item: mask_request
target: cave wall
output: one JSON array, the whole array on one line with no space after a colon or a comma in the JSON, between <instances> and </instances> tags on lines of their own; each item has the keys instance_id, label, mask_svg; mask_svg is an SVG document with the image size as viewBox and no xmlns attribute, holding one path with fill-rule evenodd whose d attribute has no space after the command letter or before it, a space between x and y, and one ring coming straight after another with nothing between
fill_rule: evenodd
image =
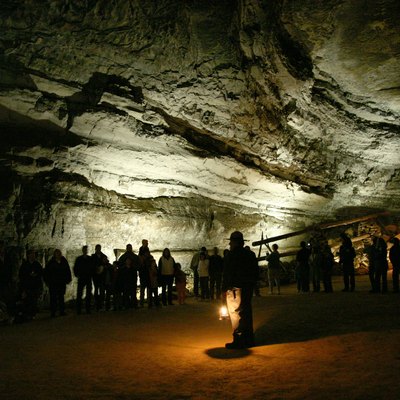
<instances>
[{"instance_id":1,"label":"cave wall","mask_svg":"<svg viewBox=\"0 0 400 400\"><path fill-rule=\"evenodd\" d=\"M0 84L1 176L5 186L1 193L0 234L10 245L59 248L74 255L81 245L102 243L111 258L113 249L132 242L136 248L145 236L156 250L168 246L177 251L191 251L203 245L224 247L230 230L241 229L251 241L259 238L262 230L272 235L338 216L342 211L399 210L399 105L399 3L393 0L362 2L353 0L301 1L224 0L50 1L7 0L0 4Z\"/></svg>"}]
</instances>

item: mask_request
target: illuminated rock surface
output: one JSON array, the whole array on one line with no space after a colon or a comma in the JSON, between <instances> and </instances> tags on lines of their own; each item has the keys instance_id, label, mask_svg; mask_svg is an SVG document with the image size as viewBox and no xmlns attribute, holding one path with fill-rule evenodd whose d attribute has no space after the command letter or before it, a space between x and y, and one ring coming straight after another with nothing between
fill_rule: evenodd
<instances>
[{"instance_id":1,"label":"illuminated rock surface","mask_svg":"<svg viewBox=\"0 0 400 400\"><path fill-rule=\"evenodd\" d=\"M400 88L400 14L397 0L381 0L367 6L358 1L227 1L44 1L40 3L11 0L0 3L0 18L1 226L1 235L10 243L44 248L59 247L74 256L83 243L102 243L108 255L128 242L138 245L145 236L153 247L190 251L204 244L226 246L225 239L232 229L242 229L250 239L257 240L264 229L271 235L344 214L371 209L398 210L400 195L399 140Z\"/></svg>"}]
</instances>

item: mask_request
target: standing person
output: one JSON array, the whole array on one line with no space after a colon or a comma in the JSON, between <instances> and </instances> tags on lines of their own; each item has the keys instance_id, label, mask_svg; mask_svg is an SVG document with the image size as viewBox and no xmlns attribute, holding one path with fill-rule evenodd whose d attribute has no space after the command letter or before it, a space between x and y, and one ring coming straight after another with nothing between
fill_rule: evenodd
<instances>
[{"instance_id":1,"label":"standing person","mask_svg":"<svg viewBox=\"0 0 400 400\"><path fill-rule=\"evenodd\" d=\"M194 296L197 297L199 296L199 281L198 266L200 257L200 253L204 253L207 254L207 250L206 247L202 247L200 251L194 254L194 255L191 261L190 267L193 272L193 288Z\"/></svg>"},{"instance_id":2,"label":"standing person","mask_svg":"<svg viewBox=\"0 0 400 400\"><path fill-rule=\"evenodd\" d=\"M93 266L93 277L94 291L95 305L97 312L104 308L105 286L105 279L104 268L105 266L104 261L104 257L107 258L107 257L101 250L101 245L97 244L95 247L95 253L91 255Z\"/></svg>"},{"instance_id":3,"label":"standing person","mask_svg":"<svg viewBox=\"0 0 400 400\"><path fill-rule=\"evenodd\" d=\"M19 279L20 291L25 313L28 319L34 318L38 311L38 301L43 289L43 285L42 281L43 271L42 265L36 260L36 253L33 249L27 251L27 259L22 264L19 271Z\"/></svg>"},{"instance_id":4,"label":"standing person","mask_svg":"<svg viewBox=\"0 0 400 400\"><path fill-rule=\"evenodd\" d=\"M375 294L376 290L375 269L374 260L374 249L376 245L376 243L377 237L373 237L372 242L364 248L363 253L367 254L368 264L368 273L371 286L370 292Z\"/></svg>"},{"instance_id":5,"label":"standing person","mask_svg":"<svg viewBox=\"0 0 400 400\"><path fill-rule=\"evenodd\" d=\"M66 285L70 283L72 279L70 268L68 262L59 249L56 249L53 256L48 263L47 263L43 274L44 280L49 289L51 317L53 318L56 316L57 308L59 309L60 316L66 315L64 298L66 290Z\"/></svg>"},{"instance_id":6,"label":"standing person","mask_svg":"<svg viewBox=\"0 0 400 400\"><path fill-rule=\"evenodd\" d=\"M376 241L373 254L374 254L375 276L375 288L378 293L380 292L385 293L387 292L387 273L388 269L387 254L387 246L385 241L382 237L378 237Z\"/></svg>"},{"instance_id":7,"label":"standing person","mask_svg":"<svg viewBox=\"0 0 400 400\"><path fill-rule=\"evenodd\" d=\"M142 245L139 249L139 257L144 255L148 250L149 254L150 252L148 245L148 241L147 239L143 239L142 241Z\"/></svg>"},{"instance_id":8,"label":"standing person","mask_svg":"<svg viewBox=\"0 0 400 400\"><path fill-rule=\"evenodd\" d=\"M332 272L334 264L334 257L328 244L329 243L325 243L325 244L322 248L321 252L322 260L322 277L324 288L324 292L328 293L332 293L333 291L332 278Z\"/></svg>"},{"instance_id":9,"label":"standing person","mask_svg":"<svg viewBox=\"0 0 400 400\"><path fill-rule=\"evenodd\" d=\"M268 278L270 289L270 294L273 294L274 283L277 287L278 294L280 294L280 255L277 248L279 248L277 244L273 244L271 254L267 253L266 259L268 262Z\"/></svg>"},{"instance_id":10,"label":"standing person","mask_svg":"<svg viewBox=\"0 0 400 400\"><path fill-rule=\"evenodd\" d=\"M125 265L121 268L119 276L121 280L123 297L123 304L125 309L130 308L138 308L137 299L137 271L133 263L132 258L128 257L125 260Z\"/></svg>"},{"instance_id":11,"label":"standing person","mask_svg":"<svg viewBox=\"0 0 400 400\"><path fill-rule=\"evenodd\" d=\"M313 292L319 292L320 290L321 271L323 266L323 261L324 263L323 256L321 246L316 240L312 246L311 253L309 260L310 272L310 278L312 282L313 288Z\"/></svg>"},{"instance_id":12,"label":"standing person","mask_svg":"<svg viewBox=\"0 0 400 400\"><path fill-rule=\"evenodd\" d=\"M222 281L223 265L223 261L222 257L218 254L219 252L218 248L214 247L213 251L213 255L209 259L209 266L210 288L210 296L211 300L217 299L217 300L221 298L221 287Z\"/></svg>"},{"instance_id":13,"label":"standing person","mask_svg":"<svg viewBox=\"0 0 400 400\"><path fill-rule=\"evenodd\" d=\"M77 314L81 314L82 302L82 298L83 292L85 289L85 299L86 313L91 314L92 283L92 278L94 273L93 262L92 258L88 254L88 246L86 245L82 247L82 254L76 258L73 270L75 276L78 280L77 287L77 298L76 302L77 308Z\"/></svg>"},{"instance_id":14,"label":"standing person","mask_svg":"<svg viewBox=\"0 0 400 400\"><path fill-rule=\"evenodd\" d=\"M392 239L393 246L391 248L389 252L389 258L392 264L393 269L392 273L393 287L393 292L398 293L399 291L399 282L400 260L400 243L399 239L396 237Z\"/></svg>"},{"instance_id":15,"label":"standing person","mask_svg":"<svg viewBox=\"0 0 400 400\"><path fill-rule=\"evenodd\" d=\"M158 308L160 305L158 293L158 273L157 264L154 258L150 254L150 256L146 258L146 264L148 272L148 306L150 309L153 305L153 302Z\"/></svg>"},{"instance_id":16,"label":"standing person","mask_svg":"<svg viewBox=\"0 0 400 400\"><path fill-rule=\"evenodd\" d=\"M198 267L198 271L200 282L201 296L201 300L208 300L210 296L209 295L209 261L206 257L206 253L200 253L200 257Z\"/></svg>"},{"instance_id":17,"label":"standing person","mask_svg":"<svg viewBox=\"0 0 400 400\"><path fill-rule=\"evenodd\" d=\"M144 307L145 294L147 291L147 296L148 304L151 299L152 292L151 294L150 279L150 274L149 272L151 263L153 258L147 246L143 247L139 250L140 265L139 269L140 291L140 307Z\"/></svg>"},{"instance_id":18,"label":"standing person","mask_svg":"<svg viewBox=\"0 0 400 400\"><path fill-rule=\"evenodd\" d=\"M342 244L339 250L339 260L341 267L342 265L343 273L344 287L343 292L348 292L349 290L353 292L355 289L355 276L354 261L356 254L350 238L344 232L339 236L341 236Z\"/></svg>"},{"instance_id":19,"label":"standing person","mask_svg":"<svg viewBox=\"0 0 400 400\"><path fill-rule=\"evenodd\" d=\"M175 281L177 290L178 298L178 303L181 305L185 304L186 294L186 273L182 271L181 266L182 265L178 263L176 264L175 275Z\"/></svg>"},{"instance_id":20,"label":"standing person","mask_svg":"<svg viewBox=\"0 0 400 400\"><path fill-rule=\"evenodd\" d=\"M298 251L296 256L297 268L298 285L297 287L299 292L303 292L304 293L309 292L309 263L310 251L307 247L306 241L301 241L300 245L301 249Z\"/></svg>"},{"instance_id":21,"label":"standing person","mask_svg":"<svg viewBox=\"0 0 400 400\"><path fill-rule=\"evenodd\" d=\"M165 307L167 304L167 300L169 305L173 305L172 298L172 290L173 282L175 271L175 261L171 255L169 248L165 248L159 261L158 265L159 273L162 289L162 303Z\"/></svg>"},{"instance_id":22,"label":"standing person","mask_svg":"<svg viewBox=\"0 0 400 400\"><path fill-rule=\"evenodd\" d=\"M237 349L250 347L254 346L253 318L252 313L252 300L254 287L258 278L257 273L258 268L256 256L253 252L244 249L244 244L243 233L236 231L230 235L230 250L224 258L224 264L222 290L226 293L227 306L231 321L233 334L233 341L224 345L228 349Z\"/></svg>"},{"instance_id":23,"label":"standing person","mask_svg":"<svg viewBox=\"0 0 400 400\"><path fill-rule=\"evenodd\" d=\"M113 303L114 301L114 267L109 261L107 257L106 259L105 269L104 273L105 275L104 279L105 297L105 310L108 311L111 309L111 298L113 298Z\"/></svg>"},{"instance_id":24,"label":"standing person","mask_svg":"<svg viewBox=\"0 0 400 400\"><path fill-rule=\"evenodd\" d=\"M132 301L132 305L134 308L138 308L137 291L137 278L138 272L140 268L141 262L139 256L134 252L131 244L127 244L125 253L122 254L118 260L120 267L126 268L126 259L129 258L131 262L129 269L129 274L132 288L130 296L133 296ZM135 274L136 275L136 279L132 276Z\"/></svg>"}]
</instances>

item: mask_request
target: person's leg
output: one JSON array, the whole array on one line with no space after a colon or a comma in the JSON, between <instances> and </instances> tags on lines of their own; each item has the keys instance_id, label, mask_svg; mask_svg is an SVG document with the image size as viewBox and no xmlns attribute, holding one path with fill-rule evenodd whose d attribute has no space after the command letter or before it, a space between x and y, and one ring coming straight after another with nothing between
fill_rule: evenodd
<instances>
[{"instance_id":1,"label":"person's leg","mask_svg":"<svg viewBox=\"0 0 400 400\"><path fill-rule=\"evenodd\" d=\"M269 267L267 272L269 287L270 294L273 294L273 287L274 285L273 280L272 271Z\"/></svg>"},{"instance_id":2,"label":"person's leg","mask_svg":"<svg viewBox=\"0 0 400 400\"><path fill-rule=\"evenodd\" d=\"M353 291L355 290L355 270L354 266L351 266L350 271L350 290Z\"/></svg>"},{"instance_id":3,"label":"person's leg","mask_svg":"<svg viewBox=\"0 0 400 400\"><path fill-rule=\"evenodd\" d=\"M57 306L57 294L55 289L50 287L49 290L50 305L51 317L55 317L56 316Z\"/></svg>"},{"instance_id":4,"label":"person's leg","mask_svg":"<svg viewBox=\"0 0 400 400\"><path fill-rule=\"evenodd\" d=\"M385 267L382 272L382 293L387 293L387 270Z\"/></svg>"},{"instance_id":5,"label":"person's leg","mask_svg":"<svg viewBox=\"0 0 400 400\"><path fill-rule=\"evenodd\" d=\"M162 287L162 303L165 307L167 304L167 293L166 295L167 288L166 277L164 276L161 277Z\"/></svg>"},{"instance_id":6,"label":"person's leg","mask_svg":"<svg viewBox=\"0 0 400 400\"><path fill-rule=\"evenodd\" d=\"M77 291L76 306L77 314L81 314L82 298L83 292L83 288L85 287L84 283L80 280L78 279L77 287ZM86 290L86 298L87 296L87 288Z\"/></svg>"},{"instance_id":7,"label":"person's leg","mask_svg":"<svg viewBox=\"0 0 400 400\"><path fill-rule=\"evenodd\" d=\"M399 292L399 268L397 267L393 267L392 275L393 287L393 292Z\"/></svg>"},{"instance_id":8,"label":"person's leg","mask_svg":"<svg viewBox=\"0 0 400 400\"><path fill-rule=\"evenodd\" d=\"M168 303L169 305L173 305L172 298L173 281L174 277L173 276L169 276L168 279Z\"/></svg>"},{"instance_id":9,"label":"person's leg","mask_svg":"<svg viewBox=\"0 0 400 400\"><path fill-rule=\"evenodd\" d=\"M199 276L197 271L194 271L193 289L195 297L198 297L199 295Z\"/></svg>"},{"instance_id":10,"label":"person's leg","mask_svg":"<svg viewBox=\"0 0 400 400\"><path fill-rule=\"evenodd\" d=\"M212 301L214 299L215 289L216 281L215 276L210 276L210 281L209 279L210 287L210 296L209 296Z\"/></svg>"},{"instance_id":11,"label":"person's leg","mask_svg":"<svg viewBox=\"0 0 400 400\"><path fill-rule=\"evenodd\" d=\"M86 313L89 314L90 314L91 310L92 289L92 285L91 281L89 282L87 282L85 286L86 287L85 294L85 301Z\"/></svg>"}]
</instances>

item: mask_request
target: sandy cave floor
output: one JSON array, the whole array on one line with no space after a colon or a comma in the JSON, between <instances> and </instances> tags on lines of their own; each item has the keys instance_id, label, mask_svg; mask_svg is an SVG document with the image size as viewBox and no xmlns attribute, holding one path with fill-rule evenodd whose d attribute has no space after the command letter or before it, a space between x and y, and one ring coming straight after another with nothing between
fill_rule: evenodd
<instances>
[{"instance_id":1,"label":"sandy cave floor","mask_svg":"<svg viewBox=\"0 0 400 400\"><path fill-rule=\"evenodd\" d=\"M199 302L191 297L185 306L176 305L161 309L142 309L77 316L71 309L67 317L50 319L46 311L41 313L38 319L30 323L0 327L0 399L348 399L400 399L400 295L391 293L385 295L368 293L368 277L357 277L357 291L353 293L341 293L340 278L334 281L334 294L297 294L294 285L282 287L282 295L265 295L254 299L254 313L257 347L247 350L226 351L223 346L231 337L229 321L218 321L218 304Z\"/></svg>"}]
</instances>

